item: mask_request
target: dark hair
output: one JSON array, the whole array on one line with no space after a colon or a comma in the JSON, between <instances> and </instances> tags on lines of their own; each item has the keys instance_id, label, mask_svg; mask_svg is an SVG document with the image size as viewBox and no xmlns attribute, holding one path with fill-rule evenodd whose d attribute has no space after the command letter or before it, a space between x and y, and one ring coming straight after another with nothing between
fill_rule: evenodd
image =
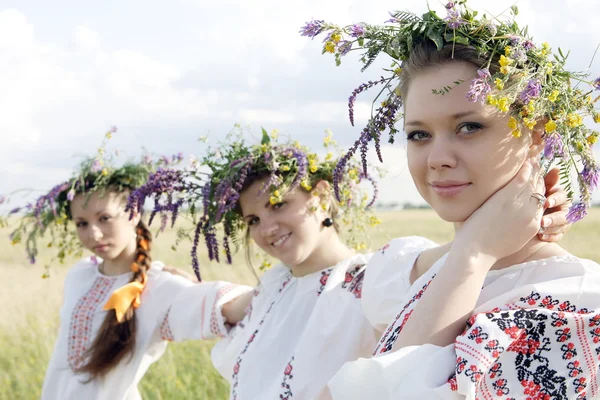
<instances>
[{"instance_id":1,"label":"dark hair","mask_svg":"<svg viewBox=\"0 0 600 400\"><path fill-rule=\"evenodd\" d=\"M93 342L85 355L87 362L76 370L80 373L87 373L91 376L88 382L105 374L128 356L132 356L136 341L137 327L137 321L135 317L135 310L132 304L125 313L122 322L118 322L115 309L109 310ZM151 256L152 235L141 218L136 227L136 249L132 269L134 273L130 282L141 282L152 261ZM118 191L112 188L108 191L119 193L123 193L126 191Z\"/></svg>"},{"instance_id":2,"label":"dark hair","mask_svg":"<svg viewBox=\"0 0 600 400\"><path fill-rule=\"evenodd\" d=\"M481 54L474 48L469 46L458 44L446 44L439 51L434 43L430 41L417 44L411 51L408 59L402 63L402 71L400 77L400 90L404 98L410 87L410 83L416 75L431 68L445 64L454 61L464 62L472 65L478 69L486 67L489 61L489 55L485 54ZM489 65L489 70L491 74L496 73L500 67L496 56Z\"/></svg>"}]
</instances>

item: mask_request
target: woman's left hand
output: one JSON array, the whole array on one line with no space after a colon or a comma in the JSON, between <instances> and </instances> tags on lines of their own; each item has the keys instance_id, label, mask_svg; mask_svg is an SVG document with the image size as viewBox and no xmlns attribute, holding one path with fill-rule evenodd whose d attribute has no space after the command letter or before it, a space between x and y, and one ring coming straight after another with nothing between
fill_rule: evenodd
<instances>
[{"instance_id":1,"label":"woman's left hand","mask_svg":"<svg viewBox=\"0 0 600 400\"><path fill-rule=\"evenodd\" d=\"M544 182L546 190L545 196L547 197L543 219L541 224L542 228L538 234L538 238L543 241L552 242L556 242L560 241L571 225L567 221L566 216L571 204L564 189L559 186L559 168L554 168L548 172L544 178Z\"/></svg>"}]
</instances>

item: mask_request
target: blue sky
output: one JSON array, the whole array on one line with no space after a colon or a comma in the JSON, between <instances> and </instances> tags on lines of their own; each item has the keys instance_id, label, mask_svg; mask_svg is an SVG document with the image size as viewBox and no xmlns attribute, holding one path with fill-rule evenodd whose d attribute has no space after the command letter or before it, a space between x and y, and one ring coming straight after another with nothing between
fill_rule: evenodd
<instances>
[{"instance_id":1,"label":"blue sky","mask_svg":"<svg viewBox=\"0 0 600 400\"><path fill-rule=\"evenodd\" d=\"M229 131L234 123L249 124L258 135L261 125L270 130L275 128L307 144L319 148L325 129L331 129L343 148L350 145L368 116L370 96L365 96L357 106L356 129L348 125L346 104L348 95L362 82L380 77L377 65L361 74L357 63L349 59L336 68L331 57L320 56L320 40L308 40L298 35L299 27L314 17L344 24L356 22L382 23L388 16L387 11L398 9L425 11L426 3L420 0L390 1L343 0L282 2L273 0L225 1L174 0L170 1L126 0L116 1L30 0L0 1L0 124L0 194L24 187L43 191L70 175L81 156L94 154L106 130L113 124L120 128L111 145L131 156L140 155L142 146L155 154L202 153L203 147L197 137L208 135L213 140ZM552 46L571 50L570 67L579 70L585 70L600 39L597 23L600 19L598 0L526 0L518 2L520 23L528 23L536 42L548 41ZM391 171L381 188L382 201L421 202L406 168L403 142L384 149L385 166ZM498 14L514 2L505 0L492 1L469 0L472 7ZM600 55L592 67L593 75L600 76ZM442 10L442 4L431 0L430 7ZM379 65L386 65L389 61L382 59Z\"/></svg>"}]
</instances>

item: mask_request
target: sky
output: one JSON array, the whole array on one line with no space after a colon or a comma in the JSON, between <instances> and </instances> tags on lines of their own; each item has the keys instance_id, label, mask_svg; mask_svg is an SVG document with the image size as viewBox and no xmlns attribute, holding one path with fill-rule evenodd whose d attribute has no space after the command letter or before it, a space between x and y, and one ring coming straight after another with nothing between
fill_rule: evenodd
<instances>
[{"instance_id":1,"label":"sky","mask_svg":"<svg viewBox=\"0 0 600 400\"><path fill-rule=\"evenodd\" d=\"M180 0L160 1L143 0L96 1L54 0L0 0L0 196L25 187L39 194L71 176L73 169L84 156L93 156L111 125L119 127L109 147L121 149L122 156L139 157L142 147L155 154L201 154L206 146L197 139L205 135L213 142L231 130L234 124L249 125L258 139L261 127L275 129L311 147L320 149L325 129L331 129L343 149L353 142L369 116L371 96L364 96L356 106L356 128L348 124L347 97L362 82L380 77L379 67L390 65L385 56L363 74L356 60L349 57L337 68L331 56L321 56L321 40L301 37L297 31L306 21L316 18L346 25L354 22L383 23L394 9L426 12L427 2L418 0L299 0L292 2L269 0ZM549 41L553 48L571 49L569 68L586 71L599 41L600 0L517 0L520 24L527 24L535 42ZM380 202L423 203L407 171L404 140L392 146L384 146L384 166L390 172L380 186ZM470 7L496 15L511 6L513 1L469 0ZM591 66L592 76L600 76L600 55ZM433 0L428 3L443 16L443 3Z\"/></svg>"}]
</instances>

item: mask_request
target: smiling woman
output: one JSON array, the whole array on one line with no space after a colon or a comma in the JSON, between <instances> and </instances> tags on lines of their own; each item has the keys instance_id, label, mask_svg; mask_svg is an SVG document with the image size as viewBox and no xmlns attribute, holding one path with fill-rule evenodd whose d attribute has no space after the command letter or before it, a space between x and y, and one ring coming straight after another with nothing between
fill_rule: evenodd
<instances>
[{"instance_id":1,"label":"smiling woman","mask_svg":"<svg viewBox=\"0 0 600 400\"><path fill-rule=\"evenodd\" d=\"M399 257L393 265L379 252L371 260L368 268L388 264L380 270L404 270L411 286L370 357L347 363L329 383L333 399L457 399L502 398L577 399L599 397L600 264L571 255L556 244L541 242L537 236L547 201L542 181L542 170L556 160L568 188L572 169L577 172L581 197L566 216L572 223L584 217L598 183L600 170L591 149L599 134L582 124L583 115L598 116L591 93L599 86L586 75L566 71L562 51L551 60L549 44L537 47L515 21L478 16L461 1L446 4L447 16L441 19L433 10L420 17L408 12L392 13L391 26L362 25L361 37L350 39L357 31L354 26L344 28L318 21L320 30L330 31L326 41L339 58L349 49L338 45L346 34L351 44L367 50L362 60L368 66L381 51L393 57L393 76L379 82L387 85L387 98L370 121L358 142L363 146L389 128L392 135L398 131L394 124L404 117L409 170L418 190L442 220L454 222L455 232L452 242L440 247L410 247L410 256ZM400 239L380 252L406 254L406 242ZM570 84L572 79L592 86L587 90ZM343 163L337 166L339 174L345 173Z\"/></svg>"}]
</instances>

